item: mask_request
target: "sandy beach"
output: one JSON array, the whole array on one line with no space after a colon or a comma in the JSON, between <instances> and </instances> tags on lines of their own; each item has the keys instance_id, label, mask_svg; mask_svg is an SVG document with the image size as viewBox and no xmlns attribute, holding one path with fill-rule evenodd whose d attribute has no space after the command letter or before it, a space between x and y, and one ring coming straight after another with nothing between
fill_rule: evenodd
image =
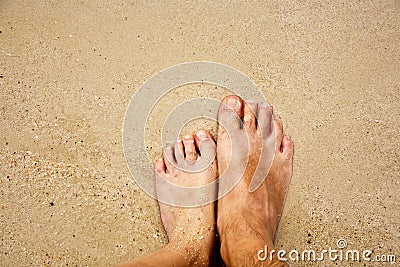
<instances>
[{"instance_id":1,"label":"sandy beach","mask_svg":"<svg viewBox=\"0 0 400 267\"><path fill-rule=\"evenodd\" d=\"M124 1L16 1L2 0L0 4L0 232L0 266L110 266L156 251L168 242L160 220L157 202L139 187L130 173L123 154L122 131L125 113L131 98L144 82L163 69L180 63L196 61L213 61L236 68L253 80L284 124L284 130L295 142L294 172L276 242L276 247L287 251L312 249L318 251L337 247L338 240L345 239L348 249L373 251L371 258L377 260L376 256L395 255L398 265L400 261L400 53L400 1ZM220 100L230 92L226 89L202 84L179 87L160 101L149 119L146 131L146 143L151 161L161 156L162 149L160 135L165 118L178 104L195 97L208 97ZM207 128L216 136L216 123L208 120L198 120L186 125L181 134L190 133L199 128ZM390 266L381 262L325 261L315 266ZM311 266L310 262L288 262L295 266Z\"/></svg>"}]
</instances>

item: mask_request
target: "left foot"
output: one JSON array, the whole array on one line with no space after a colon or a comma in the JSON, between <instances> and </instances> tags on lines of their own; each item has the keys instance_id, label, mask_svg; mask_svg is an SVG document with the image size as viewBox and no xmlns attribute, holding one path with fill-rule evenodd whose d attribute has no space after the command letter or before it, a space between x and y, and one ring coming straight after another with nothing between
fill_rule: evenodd
<instances>
[{"instance_id":1,"label":"left foot","mask_svg":"<svg viewBox=\"0 0 400 267\"><path fill-rule=\"evenodd\" d=\"M169 243L166 249L183 257L187 265L208 266L209 264L215 237L215 201L209 204L196 207L183 207L178 204L181 200L199 198L198 200L190 202L197 203L201 203L201 194L192 195L186 194L186 191L179 191L179 194L172 193L163 187L163 183L166 181L178 186L187 187L194 187L211 183L217 179L217 169L215 160L206 168L199 172L188 172L177 166L192 166L199 162L201 158L210 158L214 157L216 150L215 142L209 131L201 130L192 135L186 135L182 140L178 140L175 144L166 148L164 152L164 157L155 163L156 187L157 196L159 203L162 221L168 237ZM177 206L172 206L161 201L168 199Z\"/></svg>"}]
</instances>

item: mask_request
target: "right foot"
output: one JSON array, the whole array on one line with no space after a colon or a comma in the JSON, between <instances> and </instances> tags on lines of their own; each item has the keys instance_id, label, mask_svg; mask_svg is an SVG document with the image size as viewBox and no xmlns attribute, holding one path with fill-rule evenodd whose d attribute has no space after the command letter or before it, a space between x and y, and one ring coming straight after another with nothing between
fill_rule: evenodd
<instances>
[{"instance_id":1,"label":"right foot","mask_svg":"<svg viewBox=\"0 0 400 267\"><path fill-rule=\"evenodd\" d=\"M218 169L220 177L229 168L229 179L220 181L220 190L229 184L229 180L241 179L232 190L218 201L217 225L221 241L221 255L224 261L228 266L247 265L257 265L262 264L257 257L257 252L267 244L269 252L274 249L273 244L277 228L279 223L292 173L293 151L293 143L289 136L283 136L282 124L272 117L272 108L263 103L258 104L254 102L245 103L239 97L229 96L224 99L218 113L218 121L228 128L219 127L217 146ZM267 151L273 134L272 135L275 126L275 156L270 169L265 171L262 184L253 192L249 192L250 185L258 164L262 167L268 162L259 162L266 158L261 156L261 151ZM235 151L231 151L231 140L239 145L234 147ZM246 146L248 141L248 149L239 149ZM246 158L248 153L248 163L242 159ZM281 264L275 258L274 263ZM254 116L253 109L258 115ZM273 262L263 262L271 264Z\"/></svg>"}]
</instances>

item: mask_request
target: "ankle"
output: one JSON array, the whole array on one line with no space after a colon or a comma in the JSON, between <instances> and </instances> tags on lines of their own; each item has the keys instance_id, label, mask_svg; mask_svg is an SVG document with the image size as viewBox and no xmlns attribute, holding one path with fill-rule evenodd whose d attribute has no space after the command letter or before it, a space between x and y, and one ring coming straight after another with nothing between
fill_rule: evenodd
<instances>
[{"instance_id":1,"label":"ankle","mask_svg":"<svg viewBox=\"0 0 400 267\"><path fill-rule=\"evenodd\" d=\"M211 250L212 246L205 245L205 244L200 242L198 243L192 242L174 241L169 243L165 248L168 252L174 253L180 256L186 264L186 266L208 266L210 262L211 254Z\"/></svg>"},{"instance_id":2,"label":"ankle","mask_svg":"<svg viewBox=\"0 0 400 267\"><path fill-rule=\"evenodd\" d=\"M258 239L269 243L273 243L275 235L276 228L272 222L266 218L258 218L255 216L251 216L248 214L235 214L235 216L232 216L226 219L221 219L218 223L218 230L221 237L222 238L226 237L228 239L235 238L236 240L239 236L243 236L247 239L250 237L254 237Z\"/></svg>"},{"instance_id":3,"label":"ankle","mask_svg":"<svg viewBox=\"0 0 400 267\"><path fill-rule=\"evenodd\" d=\"M218 227L221 242L220 253L225 263L235 263L235 259L252 258L256 260L258 251L266 246L270 249L275 249L273 244L275 231L269 230L268 225L259 222L255 220L251 220L245 219L240 216L231 219L227 225L225 222Z\"/></svg>"},{"instance_id":4,"label":"ankle","mask_svg":"<svg viewBox=\"0 0 400 267\"><path fill-rule=\"evenodd\" d=\"M235 240L236 242L225 240L221 240L221 244L220 251L221 257L226 266L237 266L243 264L243 260L245 260L247 265L258 265L262 263L259 257L259 251L264 250L266 246L269 251L276 250L272 242L259 239L250 235L243 237L243 240ZM266 262L273 262L277 261L275 255L272 261L269 257Z\"/></svg>"}]
</instances>

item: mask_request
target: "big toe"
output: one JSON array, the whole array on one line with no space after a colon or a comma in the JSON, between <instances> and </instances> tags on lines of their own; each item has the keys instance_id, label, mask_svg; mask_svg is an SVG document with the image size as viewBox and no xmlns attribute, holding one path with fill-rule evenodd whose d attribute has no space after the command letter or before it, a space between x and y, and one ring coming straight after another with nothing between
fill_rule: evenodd
<instances>
[{"instance_id":1,"label":"big toe","mask_svg":"<svg viewBox=\"0 0 400 267\"><path fill-rule=\"evenodd\" d=\"M220 105L218 112L218 121L220 125L220 132L225 130L221 128L224 128L229 131L232 130L237 130L241 128L242 121L243 115L243 102L241 98L237 96L232 95L224 98Z\"/></svg>"}]
</instances>

